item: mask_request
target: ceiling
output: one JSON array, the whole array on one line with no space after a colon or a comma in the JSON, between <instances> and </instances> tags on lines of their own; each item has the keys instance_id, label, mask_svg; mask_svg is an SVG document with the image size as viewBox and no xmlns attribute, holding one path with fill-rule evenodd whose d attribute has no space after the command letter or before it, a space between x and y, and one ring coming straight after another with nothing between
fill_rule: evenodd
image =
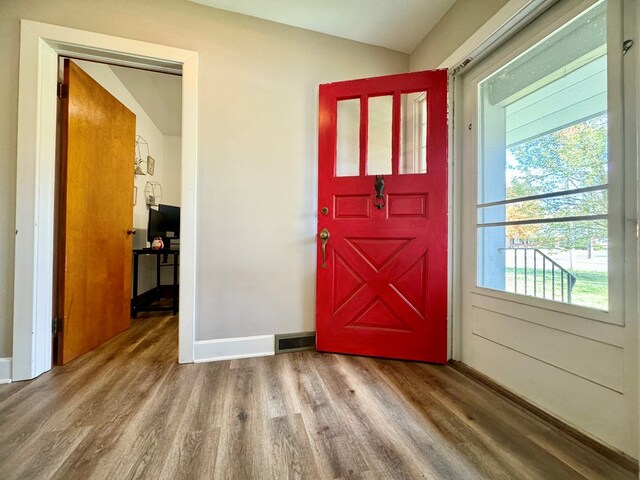
<instances>
[{"instance_id":1,"label":"ceiling","mask_svg":"<svg viewBox=\"0 0 640 480\"><path fill-rule=\"evenodd\" d=\"M116 66L111 66L112 70L137 101L160 131L165 135L181 136L181 77L173 75Z\"/></svg>"},{"instance_id":2,"label":"ceiling","mask_svg":"<svg viewBox=\"0 0 640 480\"><path fill-rule=\"evenodd\" d=\"M271 0L190 0L190 1L216 8L243 14L283 24L289 25L407 53L412 53L425 36L438 22L456 0Z\"/></svg>"}]
</instances>

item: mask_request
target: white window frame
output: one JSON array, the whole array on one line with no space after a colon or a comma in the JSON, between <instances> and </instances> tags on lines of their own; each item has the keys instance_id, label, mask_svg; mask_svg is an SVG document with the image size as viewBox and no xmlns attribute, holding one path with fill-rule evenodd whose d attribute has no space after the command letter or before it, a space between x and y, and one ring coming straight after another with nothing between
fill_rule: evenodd
<instances>
[{"instance_id":1,"label":"white window frame","mask_svg":"<svg viewBox=\"0 0 640 480\"><path fill-rule=\"evenodd\" d=\"M475 252L473 262L468 262L468 268L461 275L473 275L474 281L471 293L593 320L621 326L625 325L625 238L629 235L625 228L624 196L625 192L625 176L629 177L631 166L629 161L625 162L625 150L628 144L624 129L628 127L623 118L628 113L623 107L623 61L621 48L623 27L622 5L624 0L608 0L608 80L609 152L609 213L608 217L609 243L609 311L605 312L591 308L477 286L476 278L477 266L477 238L465 238L461 242L473 242L462 250ZM544 27L519 46L491 62L479 71L469 73L473 78L476 94L480 83L511 61L524 54L584 11L596 4L600 0L584 0ZM476 160L464 168L473 170L467 178L472 177L474 181L461 185L466 194L477 202L477 184L478 164ZM478 159L478 128L474 128L472 138L467 141L464 157ZM473 224L477 232L477 211L475 203L472 214L467 213L463 221ZM472 101L475 121L479 128L478 94Z\"/></svg>"}]
</instances>

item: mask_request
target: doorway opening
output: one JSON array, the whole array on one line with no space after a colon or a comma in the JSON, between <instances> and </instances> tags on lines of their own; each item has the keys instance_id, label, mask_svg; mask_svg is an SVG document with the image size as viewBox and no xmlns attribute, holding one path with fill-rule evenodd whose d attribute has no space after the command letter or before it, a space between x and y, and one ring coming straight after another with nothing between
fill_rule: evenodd
<instances>
[{"instance_id":1,"label":"doorway opening","mask_svg":"<svg viewBox=\"0 0 640 480\"><path fill-rule=\"evenodd\" d=\"M17 178L16 185L16 257L14 277L14 322L12 380L31 379L50 369L52 363L53 271L54 209L55 201L56 89L58 75L58 59L60 55L162 72L182 74L182 90L181 199L181 233L179 347L178 360L182 363L193 362L195 292L196 203L198 62L197 52L24 20L21 29Z\"/></svg>"},{"instance_id":2,"label":"doorway opening","mask_svg":"<svg viewBox=\"0 0 640 480\"><path fill-rule=\"evenodd\" d=\"M181 76L64 57L59 58L59 118L54 259L54 313L53 364L66 364L129 328L139 314L145 311L144 316L177 315L179 294L180 216ZM158 241L156 235L164 239L164 245ZM155 249L150 248L155 236Z\"/></svg>"}]
</instances>

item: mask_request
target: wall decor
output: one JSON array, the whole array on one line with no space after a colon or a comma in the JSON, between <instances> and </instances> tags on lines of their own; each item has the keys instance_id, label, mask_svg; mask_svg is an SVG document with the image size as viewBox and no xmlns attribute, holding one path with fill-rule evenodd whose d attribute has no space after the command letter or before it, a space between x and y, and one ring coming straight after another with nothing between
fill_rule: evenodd
<instances>
[{"instance_id":1,"label":"wall decor","mask_svg":"<svg viewBox=\"0 0 640 480\"><path fill-rule=\"evenodd\" d=\"M145 170L149 171L148 160L151 158L149 153L149 146L146 140L141 136L137 134L135 144L135 151L134 170L136 175L146 175ZM150 174L153 175L154 165ZM152 162L155 164L155 161Z\"/></svg>"},{"instance_id":2,"label":"wall decor","mask_svg":"<svg viewBox=\"0 0 640 480\"><path fill-rule=\"evenodd\" d=\"M155 159L149 155L147 157L147 172L148 174L153 176L154 175L155 165Z\"/></svg>"},{"instance_id":3,"label":"wall decor","mask_svg":"<svg viewBox=\"0 0 640 480\"><path fill-rule=\"evenodd\" d=\"M146 204L149 206L156 206L159 204L162 197L162 187L159 182L147 181L145 187L145 194Z\"/></svg>"}]
</instances>

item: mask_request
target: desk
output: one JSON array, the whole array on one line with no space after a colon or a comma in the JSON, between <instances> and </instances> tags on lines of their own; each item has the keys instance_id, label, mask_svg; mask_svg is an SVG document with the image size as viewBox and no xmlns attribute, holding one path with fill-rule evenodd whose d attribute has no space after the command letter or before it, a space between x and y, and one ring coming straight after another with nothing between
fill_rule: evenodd
<instances>
[{"instance_id":1,"label":"desk","mask_svg":"<svg viewBox=\"0 0 640 480\"><path fill-rule=\"evenodd\" d=\"M174 315L178 312L179 299L178 294L179 290L178 283L179 250L171 250L167 249L159 250L154 250L153 249L135 249L132 251L133 255L133 288L131 304L131 315L134 319L140 311L160 311L171 310ZM138 270L139 256L156 255L156 286L154 290L157 300L161 295L161 267L166 266L173 266L172 301L172 305L168 307L154 306L145 305L146 302L138 296ZM173 264L166 263L168 256L173 256ZM161 264L161 256L165 258Z\"/></svg>"}]
</instances>

